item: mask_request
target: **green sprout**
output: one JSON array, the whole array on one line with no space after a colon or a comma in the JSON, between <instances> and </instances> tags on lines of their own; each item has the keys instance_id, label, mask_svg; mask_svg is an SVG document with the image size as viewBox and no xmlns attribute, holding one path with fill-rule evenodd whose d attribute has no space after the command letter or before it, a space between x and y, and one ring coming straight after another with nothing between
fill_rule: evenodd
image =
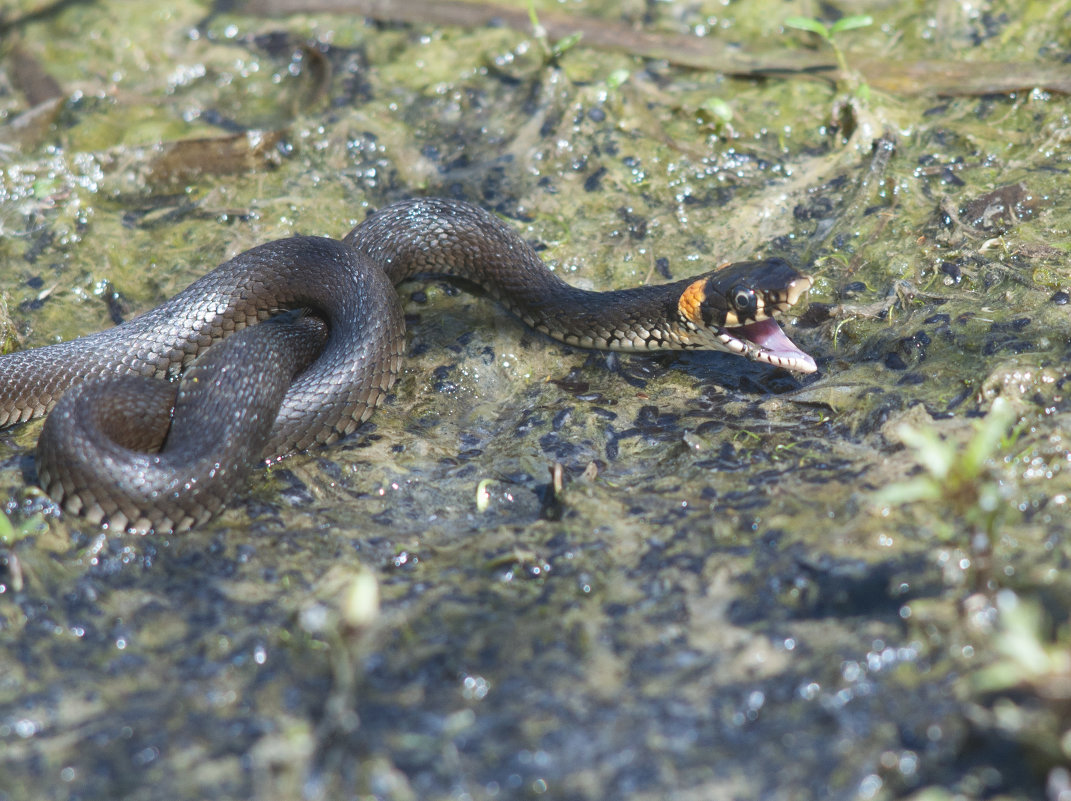
<instances>
[{"instance_id":1,"label":"green sprout","mask_svg":"<svg viewBox=\"0 0 1071 801\"><path fill-rule=\"evenodd\" d=\"M9 516L0 510L0 547L9 547L37 532L44 526L43 518L38 513L22 521L17 525L13 523Z\"/></svg>"},{"instance_id":2,"label":"green sprout","mask_svg":"<svg viewBox=\"0 0 1071 801\"><path fill-rule=\"evenodd\" d=\"M699 112L702 117L708 120L713 124L720 127L728 124L732 121L733 115L732 107L728 103L722 99L717 97L710 97L699 105Z\"/></svg>"},{"instance_id":3,"label":"green sprout","mask_svg":"<svg viewBox=\"0 0 1071 801\"><path fill-rule=\"evenodd\" d=\"M629 79L631 75L629 70L621 68L613 71L606 77L606 84L609 89L617 89L626 83Z\"/></svg>"},{"instance_id":4,"label":"green sprout","mask_svg":"<svg viewBox=\"0 0 1071 801\"><path fill-rule=\"evenodd\" d=\"M1051 621L1047 620L1041 605L1037 601L1020 599L1012 590L1000 590L996 597L999 626L993 640L993 650L1000 658L972 676L977 690L984 692L1000 692L1022 686L1026 682L1042 682L1054 676L1071 677L1071 651L1056 640L1049 642L1047 632L1052 629ZM1064 630L1062 639L1068 639Z\"/></svg>"},{"instance_id":5,"label":"green sprout","mask_svg":"<svg viewBox=\"0 0 1071 801\"><path fill-rule=\"evenodd\" d=\"M997 625L989 649L996 659L970 676L974 691L982 696L992 696L993 725L1018 741L1041 763L1066 764L1071 758L1071 710L1067 703L1071 696L1071 632L1066 624L1056 627L1037 600L1021 597L1006 589L996 593L995 604L998 614Z\"/></svg>"},{"instance_id":6,"label":"green sprout","mask_svg":"<svg viewBox=\"0 0 1071 801\"><path fill-rule=\"evenodd\" d=\"M569 50L573 48L581 39L582 34L577 32L564 37L552 45L549 40L546 28L540 23L533 0L529 0L528 5L529 18L533 29L533 34L543 50L547 63L555 63Z\"/></svg>"},{"instance_id":7,"label":"green sprout","mask_svg":"<svg viewBox=\"0 0 1071 801\"><path fill-rule=\"evenodd\" d=\"M856 93L861 100L866 101L869 95L869 87L855 76L849 68L843 51L837 42L835 36L845 31L867 27L873 24L873 18L868 15L853 15L843 17L829 26L817 19L797 16L790 17L784 21L784 26L814 33L824 40L831 47L837 62L841 75L849 78L857 84Z\"/></svg>"},{"instance_id":8,"label":"green sprout","mask_svg":"<svg viewBox=\"0 0 1071 801\"><path fill-rule=\"evenodd\" d=\"M784 25L791 28L807 31L817 34L829 44L833 51L840 69L846 75L849 71L848 66L843 52L837 43L834 37L839 33L850 30L867 27L873 24L873 18L868 15L851 15L840 19L828 26L819 20L811 18L795 16L789 18L784 21Z\"/></svg>"},{"instance_id":9,"label":"green sprout","mask_svg":"<svg viewBox=\"0 0 1071 801\"><path fill-rule=\"evenodd\" d=\"M922 475L889 486L877 493L875 499L881 506L895 506L907 503L926 502L946 505L950 514L933 518L948 521L963 520L970 528L972 535L981 535L991 542L1011 504L1007 498L1008 486L992 473L991 463L998 454L1011 448L1022 430L1022 426L1015 426L1016 414L1009 402L1002 398L996 398L987 416L974 424L974 434L964 447L955 441L943 439L932 427L916 428L905 424L898 427L897 434L903 443L913 450L925 471Z\"/></svg>"}]
</instances>

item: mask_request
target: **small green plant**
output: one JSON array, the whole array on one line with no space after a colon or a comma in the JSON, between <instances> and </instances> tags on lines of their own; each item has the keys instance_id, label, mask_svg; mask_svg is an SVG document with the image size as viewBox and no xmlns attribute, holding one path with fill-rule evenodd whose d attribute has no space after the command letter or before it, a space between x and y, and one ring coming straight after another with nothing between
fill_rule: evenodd
<instances>
[{"instance_id":1,"label":"small green plant","mask_svg":"<svg viewBox=\"0 0 1071 801\"><path fill-rule=\"evenodd\" d=\"M617 89L626 83L629 79L631 75L630 71L622 68L614 70L607 76L606 81L607 88L611 89Z\"/></svg>"},{"instance_id":2,"label":"small green plant","mask_svg":"<svg viewBox=\"0 0 1071 801\"><path fill-rule=\"evenodd\" d=\"M990 725L1020 743L1034 764L1067 765L1071 757L1071 632L1066 623L1055 627L1038 600L1022 598L1006 588L996 594L997 626L986 649L996 658L970 676L972 689L978 703L991 708Z\"/></svg>"},{"instance_id":3,"label":"small green plant","mask_svg":"<svg viewBox=\"0 0 1071 801\"><path fill-rule=\"evenodd\" d=\"M829 26L817 19L795 16L785 20L784 25L793 29L808 31L816 34L827 42L833 50L838 66L843 73L847 74L849 70L843 51L834 39L836 35L845 31L867 27L873 24L873 18L868 15L854 15L843 17Z\"/></svg>"},{"instance_id":4,"label":"small green plant","mask_svg":"<svg viewBox=\"0 0 1071 801\"><path fill-rule=\"evenodd\" d=\"M887 487L877 493L875 500L883 506L893 506L920 501L946 505L950 514L939 518L948 522L963 521L970 528L972 535L983 535L991 542L1010 506L1007 484L993 474L990 465L996 455L1011 448L1022 430L1021 426L1014 426L1016 415L1010 404L999 396L993 403L988 414L974 425L975 433L962 448L956 441L943 439L932 427L898 426L897 434L903 443L913 450L926 473Z\"/></svg>"},{"instance_id":5,"label":"small green plant","mask_svg":"<svg viewBox=\"0 0 1071 801\"><path fill-rule=\"evenodd\" d=\"M580 41L582 34L577 32L564 37L552 45L550 41L545 27L540 23L533 0L529 0L528 5L529 18L533 28L533 34L543 50L546 62L552 64L558 61L566 52L574 47Z\"/></svg>"},{"instance_id":6,"label":"small green plant","mask_svg":"<svg viewBox=\"0 0 1071 801\"><path fill-rule=\"evenodd\" d=\"M728 125L733 120L733 111L731 106L723 99L716 97L711 97L701 103L699 107L700 116L716 127L722 127Z\"/></svg>"},{"instance_id":7,"label":"small green plant","mask_svg":"<svg viewBox=\"0 0 1071 801\"><path fill-rule=\"evenodd\" d=\"M44 525L43 518L38 514L25 519L16 526L7 514L0 510L0 547L11 546L31 535L38 532Z\"/></svg>"},{"instance_id":8,"label":"small green plant","mask_svg":"<svg viewBox=\"0 0 1071 801\"><path fill-rule=\"evenodd\" d=\"M832 48L840 73L856 84L855 91L860 100L866 101L869 96L869 87L850 70L843 51L835 39L837 35L846 31L867 27L873 24L873 18L868 15L853 15L843 17L828 26L818 19L794 16L784 20L784 26L814 33L824 40Z\"/></svg>"},{"instance_id":9,"label":"small green plant","mask_svg":"<svg viewBox=\"0 0 1071 801\"><path fill-rule=\"evenodd\" d=\"M1066 626L1052 634L1053 628L1042 607L1037 601L1021 598L1012 591L1005 589L996 594L996 609L998 613L998 627L992 641L992 650L999 658L973 675L972 680L977 690L984 693L1002 692L1021 688L1025 685L1049 685L1055 677L1060 677L1054 689L1066 698L1071 680L1071 651L1068 647L1069 632Z\"/></svg>"}]
</instances>

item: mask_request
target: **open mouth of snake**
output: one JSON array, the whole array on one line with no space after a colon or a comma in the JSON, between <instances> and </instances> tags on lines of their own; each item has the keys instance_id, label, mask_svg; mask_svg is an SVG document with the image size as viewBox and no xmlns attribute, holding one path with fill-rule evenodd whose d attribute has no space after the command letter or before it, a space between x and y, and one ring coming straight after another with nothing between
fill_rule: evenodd
<instances>
[{"instance_id":1,"label":"open mouth of snake","mask_svg":"<svg viewBox=\"0 0 1071 801\"><path fill-rule=\"evenodd\" d=\"M801 373L812 373L817 371L817 366L813 358L793 343L785 334L778 323L772 317L763 320L735 327L727 327L720 330L722 340L731 350L745 356L750 359Z\"/></svg>"}]
</instances>

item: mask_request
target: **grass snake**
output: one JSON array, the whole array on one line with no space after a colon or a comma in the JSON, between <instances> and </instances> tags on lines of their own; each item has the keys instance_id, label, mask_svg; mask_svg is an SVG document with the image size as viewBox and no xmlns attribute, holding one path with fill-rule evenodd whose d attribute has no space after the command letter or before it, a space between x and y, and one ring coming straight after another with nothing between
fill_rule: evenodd
<instances>
[{"instance_id":1,"label":"grass snake","mask_svg":"<svg viewBox=\"0 0 1071 801\"><path fill-rule=\"evenodd\" d=\"M780 259L738 263L674 283L603 292L584 291L562 281L515 231L487 211L463 201L427 198L397 202L372 214L341 241L301 235L260 245L229 260L160 306L111 329L69 341L0 357L0 427L48 414L36 452L40 485L66 510L119 529L181 531L206 520L220 510L256 464L332 441L353 431L385 397L399 373L404 343L404 321L395 285L416 274L440 274L472 281L535 329L572 346L613 350L714 349L803 373L816 371L815 361L786 338L773 317L794 305L813 282Z\"/></svg>"}]
</instances>

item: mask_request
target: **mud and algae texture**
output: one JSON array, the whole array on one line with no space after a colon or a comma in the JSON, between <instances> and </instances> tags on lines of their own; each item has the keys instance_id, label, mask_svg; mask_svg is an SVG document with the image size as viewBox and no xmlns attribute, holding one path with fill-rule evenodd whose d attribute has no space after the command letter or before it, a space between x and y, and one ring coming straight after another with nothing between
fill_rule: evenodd
<instances>
[{"instance_id":1,"label":"mud and algae texture","mask_svg":"<svg viewBox=\"0 0 1071 801\"><path fill-rule=\"evenodd\" d=\"M788 324L789 335L817 358L821 372L802 380L720 354L608 357L550 343L484 300L434 280L402 286L409 331L405 371L390 400L354 437L265 471L218 521L181 538L131 537L60 516L32 486L34 423L0 437L0 484L13 527L0 543L0 798L637 798L1038 797L1046 783L1059 789L1067 748L1068 561L1067 308L1066 98L1039 91L952 98L873 92L865 103L821 82L788 78L749 82L577 45L551 60L534 37L503 28L418 27L322 13L270 18L189 3L135 15L121 2L62 4L7 31L67 95L55 120L0 152L0 287L23 345L39 345L98 329L150 307L237 251L294 232L341 236L370 209L413 194L440 194L478 201L513 223L569 281L598 289L685 277L734 259L777 254L816 275L810 307ZM982 12L880 8L875 25L845 36L846 52L888 52L891 61L942 60L1063 62L1057 21L1070 7L989 3ZM811 44L779 29L783 3L570 6L569 11L629 20L651 31L704 33L754 46ZM0 108L7 124L29 109L6 61ZM1000 432L979 425L999 397L1014 413ZM373 577L379 602L358 604ZM5 21L40 7L23 2Z\"/></svg>"}]
</instances>

